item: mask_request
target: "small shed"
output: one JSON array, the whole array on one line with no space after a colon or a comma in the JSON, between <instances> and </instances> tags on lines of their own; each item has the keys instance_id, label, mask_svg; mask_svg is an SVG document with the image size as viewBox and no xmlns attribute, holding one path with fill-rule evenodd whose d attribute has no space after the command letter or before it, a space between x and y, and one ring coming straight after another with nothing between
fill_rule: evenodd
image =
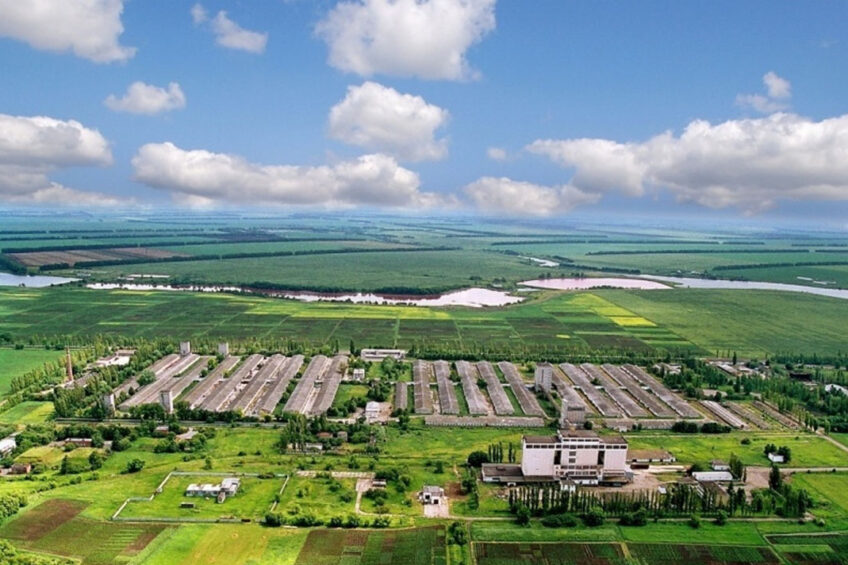
<instances>
[{"instance_id":1,"label":"small shed","mask_svg":"<svg viewBox=\"0 0 848 565\"><path fill-rule=\"evenodd\" d=\"M433 485L425 485L419 495L419 500L424 504L440 504L444 496L444 489L441 487Z\"/></svg>"},{"instance_id":2,"label":"small shed","mask_svg":"<svg viewBox=\"0 0 848 565\"><path fill-rule=\"evenodd\" d=\"M772 452L767 454L768 459L773 463L784 463L785 459L783 455L775 452Z\"/></svg>"},{"instance_id":3,"label":"small shed","mask_svg":"<svg viewBox=\"0 0 848 565\"><path fill-rule=\"evenodd\" d=\"M715 459L710 462L711 469L714 471L730 471L730 465L726 462L721 460Z\"/></svg>"}]
</instances>

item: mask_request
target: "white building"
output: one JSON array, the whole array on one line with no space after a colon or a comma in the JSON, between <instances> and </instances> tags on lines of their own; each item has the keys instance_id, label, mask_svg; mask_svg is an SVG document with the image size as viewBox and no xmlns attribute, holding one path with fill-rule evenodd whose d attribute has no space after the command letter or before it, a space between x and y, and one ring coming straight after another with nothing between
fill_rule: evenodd
<instances>
[{"instance_id":1,"label":"white building","mask_svg":"<svg viewBox=\"0 0 848 565\"><path fill-rule=\"evenodd\" d=\"M379 362L388 357L391 357L398 361L403 360L406 354L406 350L396 349L362 349L360 352L360 358L366 361L373 362Z\"/></svg>"},{"instance_id":2,"label":"white building","mask_svg":"<svg viewBox=\"0 0 848 565\"><path fill-rule=\"evenodd\" d=\"M4 457L16 449L17 445L15 438L10 436L2 439L0 439L0 456Z\"/></svg>"},{"instance_id":3,"label":"white building","mask_svg":"<svg viewBox=\"0 0 848 565\"><path fill-rule=\"evenodd\" d=\"M191 353L191 346L189 341L183 341L185 342L180 342L179 346L180 356L184 357L190 355Z\"/></svg>"},{"instance_id":4,"label":"white building","mask_svg":"<svg viewBox=\"0 0 848 565\"><path fill-rule=\"evenodd\" d=\"M710 464L713 471L730 471L730 466L728 463L721 460L712 460Z\"/></svg>"},{"instance_id":5,"label":"white building","mask_svg":"<svg viewBox=\"0 0 848 565\"><path fill-rule=\"evenodd\" d=\"M167 415L168 414L173 414L174 412L173 394L172 394L171 390L164 390L160 392L160 403L163 407Z\"/></svg>"},{"instance_id":6,"label":"white building","mask_svg":"<svg viewBox=\"0 0 848 565\"><path fill-rule=\"evenodd\" d=\"M228 342L222 342L218 344L217 349L218 355L222 356L223 357L227 357L229 354L229 346Z\"/></svg>"},{"instance_id":7,"label":"white building","mask_svg":"<svg viewBox=\"0 0 848 565\"><path fill-rule=\"evenodd\" d=\"M354 381L360 382L364 380L365 378L365 369L363 368L355 368L352 372L352 377Z\"/></svg>"},{"instance_id":8,"label":"white building","mask_svg":"<svg viewBox=\"0 0 848 565\"><path fill-rule=\"evenodd\" d=\"M374 401L370 401L366 403L365 412L365 418L367 423L371 423L377 421L380 415L380 403Z\"/></svg>"},{"instance_id":9,"label":"white building","mask_svg":"<svg viewBox=\"0 0 848 565\"><path fill-rule=\"evenodd\" d=\"M692 473L692 478L699 482L733 482L733 475L728 471L705 471L703 472L696 472Z\"/></svg>"},{"instance_id":10,"label":"white building","mask_svg":"<svg viewBox=\"0 0 848 565\"><path fill-rule=\"evenodd\" d=\"M439 505L444 497L444 490L442 487L429 485L425 485L419 495L419 500L424 504L432 504Z\"/></svg>"},{"instance_id":11,"label":"white building","mask_svg":"<svg viewBox=\"0 0 848 565\"><path fill-rule=\"evenodd\" d=\"M218 502L222 502L229 496L235 495L240 487L240 479L235 477L229 477L224 479L218 484L190 484L185 491L185 496L192 497L217 498Z\"/></svg>"},{"instance_id":12,"label":"white building","mask_svg":"<svg viewBox=\"0 0 848 565\"><path fill-rule=\"evenodd\" d=\"M589 430L560 430L556 436L523 436L522 441L522 454L521 471L525 478L541 478L555 480L571 480L578 484L619 483L628 482L630 472L627 463L627 441L622 437L601 437Z\"/></svg>"},{"instance_id":13,"label":"white building","mask_svg":"<svg viewBox=\"0 0 848 565\"><path fill-rule=\"evenodd\" d=\"M773 463L784 463L785 459L783 455L775 452L772 452L767 454L768 459Z\"/></svg>"}]
</instances>

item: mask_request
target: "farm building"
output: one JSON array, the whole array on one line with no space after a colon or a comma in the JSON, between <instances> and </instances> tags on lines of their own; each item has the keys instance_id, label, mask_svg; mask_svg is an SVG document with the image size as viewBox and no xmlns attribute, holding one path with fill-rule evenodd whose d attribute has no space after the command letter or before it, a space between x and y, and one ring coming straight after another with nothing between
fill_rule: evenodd
<instances>
[{"instance_id":1,"label":"farm building","mask_svg":"<svg viewBox=\"0 0 848 565\"><path fill-rule=\"evenodd\" d=\"M552 367L549 365L540 365L536 367L534 375L534 383L536 392L542 392L548 394L551 392L552 380Z\"/></svg>"},{"instance_id":2,"label":"farm building","mask_svg":"<svg viewBox=\"0 0 848 565\"><path fill-rule=\"evenodd\" d=\"M629 481L630 471L627 465L627 453L628 445L625 439L619 436L603 438L590 430L560 430L556 436L523 436L522 441L522 457L521 470L524 477L538 477L553 480L569 479L579 484L595 485L600 483L621 484Z\"/></svg>"},{"instance_id":3,"label":"farm building","mask_svg":"<svg viewBox=\"0 0 848 565\"><path fill-rule=\"evenodd\" d=\"M28 475L32 470L32 465L29 463L14 463L10 468L9 474L14 475Z\"/></svg>"},{"instance_id":4,"label":"farm building","mask_svg":"<svg viewBox=\"0 0 848 565\"><path fill-rule=\"evenodd\" d=\"M730 467L728 463L724 461L715 459L710 462L711 469L714 471L730 471Z\"/></svg>"},{"instance_id":5,"label":"farm building","mask_svg":"<svg viewBox=\"0 0 848 565\"><path fill-rule=\"evenodd\" d=\"M69 438L64 441L64 445L72 445L76 447L92 447L92 438Z\"/></svg>"},{"instance_id":6,"label":"farm building","mask_svg":"<svg viewBox=\"0 0 848 565\"><path fill-rule=\"evenodd\" d=\"M629 461L632 463L672 463L676 462L676 456L665 450L658 449L656 450L631 450L629 453Z\"/></svg>"},{"instance_id":7,"label":"farm building","mask_svg":"<svg viewBox=\"0 0 848 565\"><path fill-rule=\"evenodd\" d=\"M378 420L380 415L380 403L374 401L370 401L366 403L365 412L365 416L366 422L370 423L374 422Z\"/></svg>"},{"instance_id":8,"label":"farm building","mask_svg":"<svg viewBox=\"0 0 848 565\"><path fill-rule=\"evenodd\" d=\"M442 487L429 485L425 485L419 495L419 500L424 504L440 504L444 496L444 490Z\"/></svg>"},{"instance_id":9,"label":"farm building","mask_svg":"<svg viewBox=\"0 0 848 565\"><path fill-rule=\"evenodd\" d=\"M733 475L728 471L706 471L702 472L695 472L691 474L693 478L700 483L711 482L729 482L733 481Z\"/></svg>"},{"instance_id":10,"label":"farm building","mask_svg":"<svg viewBox=\"0 0 848 565\"><path fill-rule=\"evenodd\" d=\"M399 361L404 359L406 354L406 350L396 349L362 349L360 353L360 358L369 362L379 362L386 358L390 357Z\"/></svg>"},{"instance_id":11,"label":"farm building","mask_svg":"<svg viewBox=\"0 0 848 565\"><path fill-rule=\"evenodd\" d=\"M775 452L772 452L767 454L768 459L773 463L784 463L785 459L783 455Z\"/></svg>"},{"instance_id":12,"label":"farm building","mask_svg":"<svg viewBox=\"0 0 848 565\"><path fill-rule=\"evenodd\" d=\"M186 489L185 496L192 497L216 498L218 502L223 502L228 496L232 496L236 494L240 486L240 479L233 477L224 478L219 484L190 484Z\"/></svg>"}]
</instances>

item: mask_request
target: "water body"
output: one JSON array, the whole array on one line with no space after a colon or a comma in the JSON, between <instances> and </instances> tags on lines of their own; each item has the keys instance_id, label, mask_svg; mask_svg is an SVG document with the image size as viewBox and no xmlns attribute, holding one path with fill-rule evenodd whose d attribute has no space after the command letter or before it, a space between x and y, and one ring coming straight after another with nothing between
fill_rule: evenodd
<instances>
[{"instance_id":1,"label":"water body","mask_svg":"<svg viewBox=\"0 0 848 565\"><path fill-rule=\"evenodd\" d=\"M848 290L842 289L823 288L808 286L766 282L719 280L694 278L645 275L641 275L641 278L675 284L680 287L687 288L712 289L757 290L770 290L796 292L844 299L848 299Z\"/></svg>"},{"instance_id":2,"label":"water body","mask_svg":"<svg viewBox=\"0 0 848 565\"><path fill-rule=\"evenodd\" d=\"M539 288L555 290L586 290L600 288L636 289L641 290L653 290L670 289L671 287L656 281L640 279L636 279L617 277L591 278L579 277L581 278L555 278L525 281L518 284Z\"/></svg>"},{"instance_id":3,"label":"water body","mask_svg":"<svg viewBox=\"0 0 848 565\"><path fill-rule=\"evenodd\" d=\"M90 289L108 290L118 289L144 291L160 290L165 291L208 292L236 292L240 291L272 297L291 299L306 302L344 302L358 304L397 305L409 305L433 307L456 306L479 307L503 306L520 302L525 298L510 295L508 292L481 288L470 288L432 296L405 296L383 295L371 293L328 293L263 290L253 290L239 287L225 286L180 286L133 283L94 283L86 285Z\"/></svg>"},{"instance_id":4,"label":"water body","mask_svg":"<svg viewBox=\"0 0 848 565\"><path fill-rule=\"evenodd\" d=\"M4 273L0 272L0 286L22 286L30 288L40 288L55 285L65 284L71 282L77 281L79 279L50 276L39 276L17 275L9 273Z\"/></svg>"},{"instance_id":5,"label":"water body","mask_svg":"<svg viewBox=\"0 0 848 565\"><path fill-rule=\"evenodd\" d=\"M538 264L543 267L555 267L559 266L559 263L545 259L538 258L534 257L524 256L520 256L520 258L527 259Z\"/></svg>"}]
</instances>

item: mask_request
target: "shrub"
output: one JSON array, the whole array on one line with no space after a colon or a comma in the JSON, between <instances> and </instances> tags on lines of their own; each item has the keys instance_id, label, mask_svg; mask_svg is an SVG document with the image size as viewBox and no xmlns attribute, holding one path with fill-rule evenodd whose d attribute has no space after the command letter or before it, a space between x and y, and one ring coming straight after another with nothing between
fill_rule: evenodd
<instances>
[{"instance_id":1,"label":"shrub","mask_svg":"<svg viewBox=\"0 0 848 565\"><path fill-rule=\"evenodd\" d=\"M553 515L546 516L541 519L542 526L553 528L564 527L572 528L578 526L578 520L573 514L555 514Z\"/></svg>"},{"instance_id":2,"label":"shrub","mask_svg":"<svg viewBox=\"0 0 848 565\"><path fill-rule=\"evenodd\" d=\"M582 515L582 519L584 523L587 527L597 527L603 525L605 520L604 515L602 510L597 508L593 508L588 512Z\"/></svg>"},{"instance_id":3,"label":"shrub","mask_svg":"<svg viewBox=\"0 0 848 565\"><path fill-rule=\"evenodd\" d=\"M487 453L482 451L475 451L470 453L467 459L467 464L471 467L479 468L483 464L489 462L489 457Z\"/></svg>"},{"instance_id":4,"label":"shrub","mask_svg":"<svg viewBox=\"0 0 848 565\"><path fill-rule=\"evenodd\" d=\"M140 471L145 467L145 463L142 459L134 458L127 463L125 470L126 473L135 473Z\"/></svg>"},{"instance_id":5,"label":"shrub","mask_svg":"<svg viewBox=\"0 0 848 565\"><path fill-rule=\"evenodd\" d=\"M461 522L455 521L448 526L448 543L452 545L465 545L468 541L467 531L465 527Z\"/></svg>"},{"instance_id":6,"label":"shrub","mask_svg":"<svg viewBox=\"0 0 848 565\"><path fill-rule=\"evenodd\" d=\"M727 522L727 513L723 510L719 510L716 516L714 523L717 525L722 526L726 524Z\"/></svg>"},{"instance_id":7,"label":"shrub","mask_svg":"<svg viewBox=\"0 0 848 565\"><path fill-rule=\"evenodd\" d=\"M700 528L701 524L701 520L699 516L692 514L689 519L688 524L691 528L696 529Z\"/></svg>"}]
</instances>

